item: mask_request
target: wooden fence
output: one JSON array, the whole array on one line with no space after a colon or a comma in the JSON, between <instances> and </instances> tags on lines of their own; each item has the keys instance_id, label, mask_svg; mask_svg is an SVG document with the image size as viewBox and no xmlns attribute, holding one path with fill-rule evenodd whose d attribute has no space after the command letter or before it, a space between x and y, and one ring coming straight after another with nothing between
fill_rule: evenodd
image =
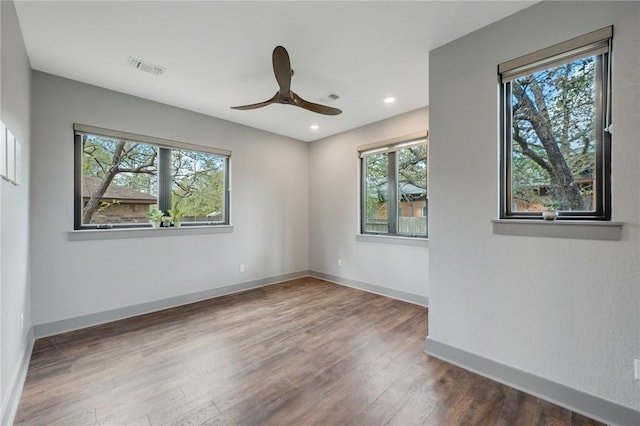
<instances>
[{"instance_id":1,"label":"wooden fence","mask_svg":"<svg viewBox=\"0 0 640 426\"><path fill-rule=\"evenodd\" d=\"M402 234L419 235L427 235L427 221L426 217L398 217L398 233ZM384 233L388 232L387 221L372 220L368 220L365 228L367 231Z\"/></svg>"}]
</instances>

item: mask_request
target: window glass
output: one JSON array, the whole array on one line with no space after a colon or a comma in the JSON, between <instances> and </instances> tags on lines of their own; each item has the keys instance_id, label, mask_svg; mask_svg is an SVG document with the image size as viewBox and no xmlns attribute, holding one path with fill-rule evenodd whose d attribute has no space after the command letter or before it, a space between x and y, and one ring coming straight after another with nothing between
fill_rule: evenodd
<instances>
[{"instance_id":1,"label":"window glass","mask_svg":"<svg viewBox=\"0 0 640 426\"><path fill-rule=\"evenodd\" d=\"M388 154L376 154L364 158L365 188L365 219L363 225L365 231L384 233L388 232Z\"/></svg>"},{"instance_id":2,"label":"window glass","mask_svg":"<svg viewBox=\"0 0 640 426\"><path fill-rule=\"evenodd\" d=\"M361 159L362 187L361 214L361 233L368 233L423 237L427 237L427 146L426 133L396 139L392 142L381 142L358 147Z\"/></svg>"},{"instance_id":3,"label":"window glass","mask_svg":"<svg viewBox=\"0 0 640 426\"><path fill-rule=\"evenodd\" d=\"M501 218L543 219L541 212L547 210L557 211L557 219L570 219L609 220L611 216L610 194L611 138L608 128L610 120L610 56L613 28L607 27L500 64L498 69L502 82L502 123Z\"/></svg>"},{"instance_id":4,"label":"window glass","mask_svg":"<svg viewBox=\"0 0 640 426\"><path fill-rule=\"evenodd\" d=\"M82 199L82 224L123 224L148 223L147 215L151 206L157 205L157 148L151 145L87 134L83 139L81 195Z\"/></svg>"},{"instance_id":5,"label":"window glass","mask_svg":"<svg viewBox=\"0 0 640 426\"><path fill-rule=\"evenodd\" d=\"M595 76L596 57L591 56L516 79L511 84L512 95L511 100L513 113L511 156L512 167L511 176L512 184L511 195L513 212L551 210L593 212L596 205L594 187L597 142L596 137L596 96L597 88Z\"/></svg>"},{"instance_id":6,"label":"window glass","mask_svg":"<svg viewBox=\"0 0 640 426\"><path fill-rule=\"evenodd\" d=\"M147 142L156 138L126 134L122 132L104 130L109 136L90 133L85 130L89 126L75 125L76 129L76 162L75 229L92 228L137 227L177 227L185 225L212 225L229 223L228 160L231 152L217 149L207 152L151 143ZM133 137L138 137L145 142L136 141ZM225 152L224 156L213 152Z\"/></svg>"},{"instance_id":7,"label":"window glass","mask_svg":"<svg viewBox=\"0 0 640 426\"><path fill-rule=\"evenodd\" d=\"M225 158L214 154L174 149L172 153L172 204L174 212L180 215L182 222L225 222Z\"/></svg>"},{"instance_id":8,"label":"window glass","mask_svg":"<svg viewBox=\"0 0 640 426\"><path fill-rule=\"evenodd\" d=\"M426 229L427 221L425 220L427 199L427 169L426 165L427 145L416 145L396 151L398 162L398 200L399 206L398 229L398 233L402 234L419 235L426 235L427 231Z\"/></svg>"}]
</instances>

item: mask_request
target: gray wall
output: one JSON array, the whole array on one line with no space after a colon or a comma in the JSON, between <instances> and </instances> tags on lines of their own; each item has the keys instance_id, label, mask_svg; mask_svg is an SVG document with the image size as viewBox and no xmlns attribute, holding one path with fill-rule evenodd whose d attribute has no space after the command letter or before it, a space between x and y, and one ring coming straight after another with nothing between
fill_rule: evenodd
<instances>
[{"instance_id":1,"label":"gray wall","mask_svg":"<svg viewBox=\"0 0 640 426\"><path fill-rule=\"evenodd\" d=\"M430 220L430 339L464 351L636 410L640 409L640 382L633 380L633 358L640 358L640 185L638 120L640 116L640 29L640 3L588 2L543 2L430 52L430 131L431 177ZM625 222L621 241L602 241L493 235L491 221L498 215L498 103L496 64L609 25L614 25L613 86L613 220Z\"/></svg>"},{"instance_id":2,"label":"gray wall","mask_svg":"<svg viewBox=\"0 0 640 426\"><path fill-rule=\"evenodd\" d=\"M402 136L429 129L429 113L427 107L414 111L311 143L310 148L310 263L311 269L337 281L418 303L426 304L428 293L427 275L429 262L427 243L424 239L419 247L415 245L416 241L396 240L383 237L370 237L367 241L355 240L359 230L359 162L357 146ZM338 258L342 259L343 265L338 267Z\"/></svg>"},{"instance_id":3,"label":"gray wall","mask_svg":"<svg viewBox=\"0 0 640 426\"><path fill-rule=\"evenodd\" d=\"M640 408L640 387L632 376L632 358L640 358L640 196L638 192L640 147L637 129L639 110L639 4L544 2L430 53L430 107L308 144L161 104L34 71L31 116L29 67L12 3L2 1L1 115L24 145L25 181L21 188L0 182L1 351L0 376L3 410L28 341L30 298L33 305L33 324L40 325L311 269L351 284L368 283L388 293L399 292L417 300L430 300L430 339L636 409ZM615 24L613 195L614 220L625 222L622 241L592 241L492 235L490 220L497 216L498 149L496 64L506 60L610 24ZM73 225L73 122L93 125L232 150L232 233L110 240L68 241ZM358 240L358 169L357 146L430 128L430 247ZM22 331L19 316L24 312L26 323ZM239 263L247 265L244 273L238 272Z\"/></svg>"},{"instance_id":4,"label":"gray wall","mask_svg":"<svg viewBox=\"0 0 640 426\"><path fill-rule=\"evenodd\" d=\"M247 282L308 270L309 248L308 216L308 144L192 112L39 72L33 72L33 111L32 200L33 210L41 213L32 216L32 285L33 323L38 325L210 290ZM74 122L231 150L232 223L235 227L232 233L110 240L68 241L69 233L73 228L73 126ZM239 264L245 264L245 272L239 273Z\"/></svg>"},{"instance_id":5,"label":"gray wall","mask_svg":"<svg viewBox=\"0 0 640 426\"><path fill-rule=\"evenodd\" d=\"M21 387L20 373L25 352L29 349L30 340L27 335L30 328L29 225L28 221L30 212L29 199L30 118L31 72L13 2L4 1L0 3L1 26L0 97L0 117L23 146L22 164L23 180L22 185L16 186L0 178L0 356L0 423L7 421L8 405L15 403L15 386ZM24 314L24 325L20 316Z\"/></svg>"}]
</instances>

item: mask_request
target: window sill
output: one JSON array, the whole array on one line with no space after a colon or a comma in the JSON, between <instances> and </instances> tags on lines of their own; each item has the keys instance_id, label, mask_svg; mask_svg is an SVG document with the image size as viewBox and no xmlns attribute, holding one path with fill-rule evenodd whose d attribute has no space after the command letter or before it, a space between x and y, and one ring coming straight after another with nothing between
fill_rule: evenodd
<instances>
[{"instance_id":1,"label":"window sill","mask_svg":"<svg viewBox=\"0 0 640 426\"><path fill-rule=\"evenodd\" d=\"M116 239L165 237L176 236L227 233L233 232L233 225L219 225L217 226L188 226L177 228L151 228L129 229L94 229L69 231L67 234L68 241L109 240Z\"/></svg>"},{"instance_id":2,"label":"window sill","mask_svg":"<svg viewBox=\"0 0 640 426\"><path fill-rule=\"evenodd\" d=\"M408 237L396 236L373 234L356 234L356 241L363 242L368 242L399 245L404 245L418 247L428 247L428 239L419 237Z\"/></svg>"},{"instance_id":3,"label":"window sill","mask_svg":"<svg viewBox=\"0 0 640 426\"><path fill-rule=\"evenodd\" d=\"M501 219L499 220L492 220L493 226L493 234L561 238L602 240L619 241L621 238L621 234L623 223L619 222L577 221L567 221L559 220L553 221Z\"/></svg>"}]
</instances>

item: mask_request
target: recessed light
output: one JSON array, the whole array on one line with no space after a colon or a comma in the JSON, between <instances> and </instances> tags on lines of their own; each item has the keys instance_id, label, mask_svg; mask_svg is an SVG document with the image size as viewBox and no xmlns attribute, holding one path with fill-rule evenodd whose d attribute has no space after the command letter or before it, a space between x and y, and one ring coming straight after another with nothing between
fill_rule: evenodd
<instances>
[{"instance_id":1,"label":"recessed light","mask_svg":"<svg viewBox=\"0 0 640 426\"><path fill-rule=\"evenodd\" d=\"M390 104L395 102L396 100L396 98L394 97L387 97L383 99L384 103Z\"/></svg>"},{"instance_id":2,"label":"recessed light","mask_svg":"<svg viewBox=\"0 0 640 426\"><path fill-rule=\"evenodd\" d=\"M311 125L310 128L312 130L317 130L319 129L319 125L313 124L315 125Z\"/></svg>"}]
</instances>

